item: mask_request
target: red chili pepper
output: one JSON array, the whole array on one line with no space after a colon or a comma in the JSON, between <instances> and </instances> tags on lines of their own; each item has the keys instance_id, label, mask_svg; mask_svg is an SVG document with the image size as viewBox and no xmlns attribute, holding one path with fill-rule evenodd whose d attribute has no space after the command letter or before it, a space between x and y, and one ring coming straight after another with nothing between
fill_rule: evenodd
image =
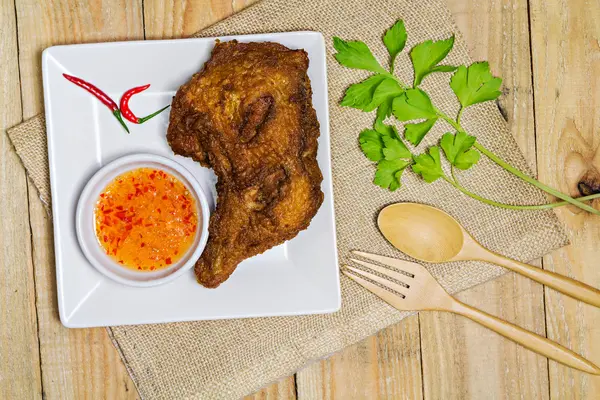
<instances>
[{"instance_id":1,"label":"red chili pepper","mask_svg":"<svg viewBox=\"0 0 600 400\"><path fill-rule=\"evenodd\" d=\"M126 91L121 98L120 103L120 109L124 117L128 120L132 122L137 124L141 124L159 114L170 106L168 105L161 109L153 113L141 118L139 118L133 113L129 107L129 101L132 96L139 93L144 91L150 87L150 84L141 86L135 87Z\"/></svg>"},{"instance_id":2,"label":"red chili pepper","mask_svg":"<svg viewBox=\"0 0 600 400\"><path fill-rule=\"evenodd\" d=\"M84 89L93 95L98 99L111 110L113 114L121 124L128 134L129 130L122 119L121 114L117 105L112 99L101 90L92 84L81 79L67 74L63 74L64 77L71 82Z\"/></svg>"}]
</instances>

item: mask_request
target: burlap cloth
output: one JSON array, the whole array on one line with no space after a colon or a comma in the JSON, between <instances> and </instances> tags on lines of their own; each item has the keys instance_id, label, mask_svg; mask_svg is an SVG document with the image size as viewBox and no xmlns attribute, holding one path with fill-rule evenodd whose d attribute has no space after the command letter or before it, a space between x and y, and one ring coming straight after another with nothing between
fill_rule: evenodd
<instances>
[{"instance_id":1,"label":"burlap cloth","mask_svg":"<svg viewBox=\"0 0 600 400\"><path fill-rule=\"evenodd\" d=\"M375 217L381 206L398 201L413 201L435 205L454 215L478 240L491 249L521 260L531 260L567 243L553 213L507 211L485 205L466 197L442 180L428 185L410 173L405 174L403 188L395 194L372 185L374 166L361 153L356 142L359 130L371 126L374 116L360 111L337 106L346 86L362 79L367 74L339 66L332 56L332 36L365 41L385 64L387 55L380 36L398 18L404 19L408 32L408 47L422 40L444 38L458 31L443 0L379 0L372 2L361 0L265 0L201 32L198 36L211 36L282 31L311 30L323 32L327 45L335 208L340 260L345 261L351 248L404 257L386 242L376 228ZM327 315L228 320L108 328L109 332L141 396L148 399L178 398L233 399L252 392L277 379L289 375L310 361L324 357L401 320L409 314L396 311L344 277L342 277L342 311ZM543 194L506 173L484 158L476 167L462 175L462 183L478 192L501 201L528 204L547 201ZM9 130L10 138L47 206L50 202L50 195L44 119L39 116ZM464 124L482 143L522 170L528 167L495 104L489 103L465 113ZM503 272L500 268L471 262L428 266L430 270L450 292L456 292L498 276ZM448 85L449 74L436 74L425 78L425 86L440 109L452 113L457 110L457 104ZM459 35L449 58L449 64L470 63L463 39ZM397 73L407 82L412 82L410 61L404 53L397 62ZM425 145L435 142L446 128L440 123L427 138Z\"/></svg>"}]
</instances>

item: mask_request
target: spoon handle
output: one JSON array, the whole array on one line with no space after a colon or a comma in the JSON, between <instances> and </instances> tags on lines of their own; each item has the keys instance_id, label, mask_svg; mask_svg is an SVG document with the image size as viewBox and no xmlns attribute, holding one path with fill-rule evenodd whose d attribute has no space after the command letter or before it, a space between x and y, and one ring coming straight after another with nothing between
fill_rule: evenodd
<instances>
[{"instance_id":1,"label":"spoon handle","mask_svg":"<svg viewBox=\"0 0 600 400\"><path fill-rule=\"evenodd\" d=\"M482 311L474 308L454 299L455 301L450 311L462 315L511 340L524 347L548 358L576 369L595 375L600 375L600 369L593 363L570 350L553 341L493 316Z\"/></svg>"},{"instance_id":2,"label":"spoon handle","mask_svg":"<svg viewBox=\"0 0 600 400\"><path fill-rule=\"evenodd\" d=\"M600 308L600 290L568 277L527 264L517 261L489 251L479 259L483 261L487 261L504 267L545 285L557 291L584 302Z\"/></svg>"}]
</instances>

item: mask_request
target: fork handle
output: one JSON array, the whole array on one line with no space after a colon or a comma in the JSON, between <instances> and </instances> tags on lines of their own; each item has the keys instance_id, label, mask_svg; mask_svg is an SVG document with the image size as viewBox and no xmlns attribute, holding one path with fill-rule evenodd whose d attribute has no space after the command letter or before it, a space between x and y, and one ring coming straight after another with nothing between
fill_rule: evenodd
<instances>
[{"instance_id":1,"label":"fork handle","mask_svg":"<svg viewBox=\"0 0 600 400\"><path fill-rule=\"evenodd\" d=\"M600 369L595 364L557 343L539 335L474 308L459 301L455 300L450 311L468 318L530 350L546 357L573 368L595 375L600 375Z\"/></svg>"},{"instance_id":2,"label":"fork handle","mask_svg":"<svg viewBox=\"0 0 600 400\"><path fill-rule=\"evenodd\" d=\"M600 308L600 290L571 278L508 258L496 253L490 252L479 259L490 262L504 267L545 285L568 296L595 306Z\"/></svg>"}]
</instances>

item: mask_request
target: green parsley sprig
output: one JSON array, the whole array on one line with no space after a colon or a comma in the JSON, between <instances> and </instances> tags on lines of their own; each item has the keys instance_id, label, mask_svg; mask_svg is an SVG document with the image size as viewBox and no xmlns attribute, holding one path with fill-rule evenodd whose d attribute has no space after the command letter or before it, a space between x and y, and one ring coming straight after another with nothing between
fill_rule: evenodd
<instances>
[{"instance_id":1,"label":"green parsley sprig","mask_svg":"<svg viewBox=\"0 0 600 400\"><path fill-rule=\"evenodd\" d=\"M465 109L476 104L497 99L501 94L500 87L503 80L493 76L487 62L476 62L470 65L453 66L442 63L454 46L454 37L437 41L429 40L416 45L408 52L415 72L412 86L405 84L393 74L395 58L405 49L407 34L403 21L399 20L383 34L383 42L390 55L389 70L385 69L374 56L367 45L361 41L345 41L337 37L333 38L336 60L345 67L373 72L366 80L349 86L340 104L367 112L376 111L376 117L372 129L366 129L359 133L359 145L368 159L377 163L374 181L380 187L394 191L401 187L401 176L409 166L429 184L441 178L466 195L490 205L510 209L524 209L537 210L558 207L569 203L589 212L600 215L600 211L583 202L600 196L596 194L575 199L528 176L503 160L469 135L461 123L461 118ZM476 165L482 154L512 174L563 201L536 205L515 205L497 202L474 193L460 184L456 175L456 170L467 170ZM428 94L419 87L429 74L453 72L449 84L460 104L459 112L452 118L434 105ZM453 130L442 135L438 145L430 147L420 154L415 154L407 147L404 140L417 147L438 121L445 121ZM387 125L384 121L392 115L404 124L403 139L393 125ZM450 176L444 173L443 162L450 164Z\"/></svg>"}]
</instances>

